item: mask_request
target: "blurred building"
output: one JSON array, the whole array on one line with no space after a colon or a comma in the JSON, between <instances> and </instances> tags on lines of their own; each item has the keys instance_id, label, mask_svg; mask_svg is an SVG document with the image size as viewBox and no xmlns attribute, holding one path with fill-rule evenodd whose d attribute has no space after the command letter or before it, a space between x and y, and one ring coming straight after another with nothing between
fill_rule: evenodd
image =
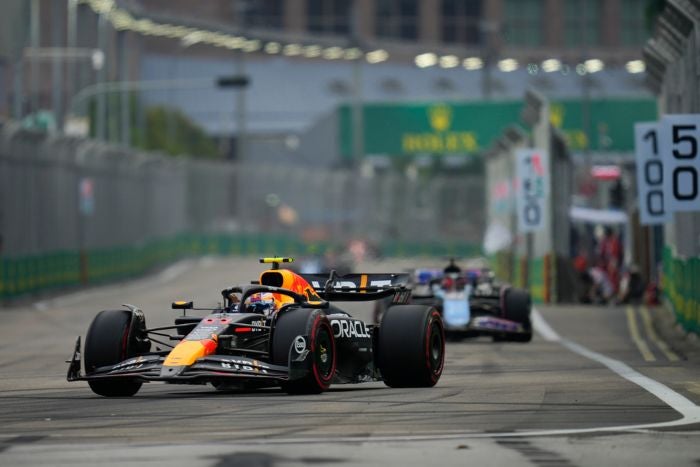
<instances>
[{"instance_id":1,"label":"blurred building","mask_svg":"<svg viewBox=\"0 0 700 467\"><path fill-rule=\"evenodd\" d=\"M427 50L471 50L491 58L508 57L524 62L539 62L552 58L572 62L594 57L605 61L609 66L624 65L627 61L640 58L640 48L649 36L646 17L650 2L646 0L364 0L209 0L197 4L196 15L198 20L223 23L258 30L281 31L290 35L305 36L351 36L360 44L378 44L415 49L417 44ZM131 0L133 6L150 12L182 18L192 17L192 3L186 0Z\"/></svg>"},{"instance_id":2,"label":"blurred building","mask_svg":"<svg viewBox=\"0 0 700 467\"><path fill-rule=\"evenodd\" d=\"M353 223L357 233L376 231L377 238L408 240L452 239L478 244L485 223L483 153L491 142L480 134L498 134L520 119L524 91L534 88L552 101L552 124L581 136L580 150L610 149L632 134L611 125L624 120L614 109L625 98L644 111L653 100L645 86L645 64L641 60L641 46L648 35L645 11L658 0L42 0L3 0L0 4L0 118L14 118L32 126L90 135L123 147L136 146L151 127L147 113L154 108L168 109L156 149L162 149L179 134L177 111L218 140L220 151L241 164L225 168L244 178L246 183L212 182L218 178L193 176L202 205L215 206L204 198L209 189L226 193L218 198L226 216L235 210L226 191L237 189L236 213L270 213L267 194L276 194L300 213L312 204L307 219L312 225L330 225L340 233ZM246 76L250 85L227 90L218 86L219 77ZM391 135L404 145L371 144ZM352 170L322 171L339 165ZM359 198L367 211L353 208ZM647 118L647 112L634 112L634 118ZM216 173L222 166L213 164L206 169ZM46 148L47 157L53 157L54 147Z\"/></svg>"},{"instance_id":3,"label":"blurred building","mask_svg":"<svg viewBox=\"0 0 700 467\"><path fill-rule=\"evenodd\" d=\"M646 97L641 46L649 34L645 17L652 0L205 0L197 2L185 0L38 0L24 1L7 0L0 7L0 31L16 39L2 42L0 61L0 114L20 118L44 108L51 110L61 128L67 115L84 114L88 93L109 120L119 98L115 91L89 93L96 83L155 80L164 83L155 89L133 86L142 105L162 105L181 110L205 130L225 142L238 134L241 114L235 91L217 89L213 82L219 76L243 73L250 77L250 86L245 89L244 130L251 142L248 156L274 161L293 155L304 163L330 163L338 156L338 106L370 102L456 102L476 100L518 100L529 87L555 98ZM105 122L102 137L128 144L134 133ZM51 48L56 52L41 59L27 57L27 49ZM55 51L69 46L83 53L69 58Z\"/></svg>"}]
</instances>

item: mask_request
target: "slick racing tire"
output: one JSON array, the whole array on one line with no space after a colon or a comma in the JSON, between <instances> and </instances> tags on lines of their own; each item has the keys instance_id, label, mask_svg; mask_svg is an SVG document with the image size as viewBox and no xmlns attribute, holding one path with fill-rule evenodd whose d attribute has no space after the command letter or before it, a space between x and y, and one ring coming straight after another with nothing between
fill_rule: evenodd
<instances>
[{"instance_id":1,"label":"slick racing tire","mask_svg":"<svg viewBox=\"0 0 700 467\"><path fill-rule=\"evenodd\" d=\"M138 351L147 351L142 344L136 343L135 334L141 330L133 328L137 326L145 328L145 324L142 319L132 323L135 315L131 310L106 310L99 313L94 319L88 330L85 343L84 354L85 367L87 376L94 372L96 368L116 364L136 355ZM135 395L142 386L142 382L133 380L114 378L116 379L94 380L87 382L94 393L107 397L127 397Z\"/></svg>"},{"instance_id":2,"label":"slick racing tire","mask_svg":"<svg viewBox=\"0 0 700 467\"><path fill-rule=\"evenodd\" d=\"M309 353L306 357L309 365L307 372L302 378L288 381L282 384L282 389L291 394L318 394L328 389L334 376L336 367L336 353L334 333L329 320L321 310L315 309L299 308L280 313L273 330L272 343L272 363L278 365L289 366L289 356L291 347L296 344L297 336L305 336L305 345Z\"/></svg>"},{"instance_id":3,"label":"slick racing tire","mask_svg":"<svg viewBox=\"0 0 700 467\"><path fill-rule=\"evenodd\" d=\"M504 303L504 308L505 318L519 323L522 325L525 332L521 334L516 334L508 335L506 339L515 342L529 342L532 338L532 327L530 315L531 313L531 296L526 290L515 288L510 288L505 292Z\"/></svg>"},{"instance_id":4,"label":"slick racing tire","mask_svg":"<svg viewBox=\"0 0 700 467\"><path fill-rule=\"evenodd\" d=\"M440 378L444 365L445 333L441 316L434 307L415 305L402 305L389 308L384 314L378 335L377 352L377 363L385 384L391 387L433 387Z\"/></svg>"}]
</instances>

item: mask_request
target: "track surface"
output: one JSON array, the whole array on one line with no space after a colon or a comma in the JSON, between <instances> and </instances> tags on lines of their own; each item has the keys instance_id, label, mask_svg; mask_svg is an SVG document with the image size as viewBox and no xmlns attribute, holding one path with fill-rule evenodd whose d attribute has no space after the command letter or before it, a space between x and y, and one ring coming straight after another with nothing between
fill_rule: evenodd
<instances>
[{"instance_id":1,"label":"track surface","mask_svg":"<svg viewBox=\"0 0 700 467\"><path fill-rule=\"evenodd\" d=\"M208 386L175 386L148 383L134 398L106 399L94 395L85 383L66 383L66 364L77 334L84 334L95 312L129 302L145 310L149 326L171 325L173 313L168 306L173 299L188 298L200 306L215 305L221 288L253 279L263 268L253 259L207 259L179 264L156 276L129 283L102 287L33 304L2 309L0 332L0 465L124 465L204 465L208 466L330 464L357 465L425 465L429 463L499 465L696 465L700 456L700 425L691 417L670 427L635 427L677 421L684 415L697 414L700 397L700 365L693 358L673 361L642 331L637 337L631 332L629 311L623 308L549 307L538 310L546 322L564 341L555 341L546 328L529 344L495 344L486 339L448 344L445 373L435 389L390 389L381 383L335 386L321 396L289 396L275 389L246 393L217 392ZM628 367L681 398L683 415L647 389L624 378L605 365L564 345L571 342ZM364 271L401 271L408 263L366 264ZM371 320L371 306L354 304L346 308L359 318ZM639 349L639 340L648 339L653 360Z\"/></svg>"}]
</instances>

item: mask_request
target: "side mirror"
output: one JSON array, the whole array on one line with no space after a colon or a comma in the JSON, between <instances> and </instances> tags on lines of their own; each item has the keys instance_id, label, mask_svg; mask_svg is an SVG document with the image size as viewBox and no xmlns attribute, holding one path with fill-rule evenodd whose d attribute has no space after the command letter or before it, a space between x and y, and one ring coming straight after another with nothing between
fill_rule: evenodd
<instances>
[{"instance_id":1,"label":"side mirror","mask_svg":"<svg viewBox=\"0 0 700 467\"><path fill-rule=\"evenodd\" d=\"M193 302L191 301L176 301L171 304L172 309L180 309L185 310L194 308L193 307Z\"/></svg>"}]
</instances>

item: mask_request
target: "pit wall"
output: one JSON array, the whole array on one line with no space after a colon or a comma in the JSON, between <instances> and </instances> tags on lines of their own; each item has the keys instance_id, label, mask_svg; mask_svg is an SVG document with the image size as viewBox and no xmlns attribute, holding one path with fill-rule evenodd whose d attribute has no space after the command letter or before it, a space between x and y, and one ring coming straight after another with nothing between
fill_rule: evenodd
<instances>
[{"instance_id":1,"label":"pit wall","mask_svg":"<svg viewBox=\"0 0 700 467\"><path fill-rule=\"evenodd\" d=\"M549 102L545 97L530 90L525 96L522 114L526 128L515 125L505 129L486 156L486 172L487 230L499 228L503 237L507 233L508 241L500 241L497 251L489 252L490 263L499 279L530 291L534 303L572 302L575 285L567 269L568 263L570 222L569 217L573 169L569 151L564 136L551 125L549 118ZM535 232L523 233L518 230L516 198L518 194L516 179L516 157L521 148L533 148L546 152L549 157L549 198L544 202L542 228Z\"/></svg>"},{"instance_id":2,"label":"pit wall","mask_svg":"<svg viewBox=\"0 0 700 467\"><path fill-rule=\"evenodd\" d=\"M660 116L668 114L700 114L700 23L700 0L667 0L664 9L657 22L655 36L645 44L643 56L646 66L647 83L657 96ZM663 251L661 284L664 303L672 309L678 322L688 332L700 334L699 292L700 288L700 212L674 212L672 221L665 224L663 233L665 246Z\"/></svg>"},{"instance_id":3,"label":"pit wall","mask_svg":"<svg viewBox=\"0 0 700 467\"><path fill-rule=\"evenodd\" d=\"M683 259L673 255L671 248L665 248L664 253L662 286L665 297L675 314L677 322L687 331L700 334L700 257Z\"/></svg>"}]
</instances>

